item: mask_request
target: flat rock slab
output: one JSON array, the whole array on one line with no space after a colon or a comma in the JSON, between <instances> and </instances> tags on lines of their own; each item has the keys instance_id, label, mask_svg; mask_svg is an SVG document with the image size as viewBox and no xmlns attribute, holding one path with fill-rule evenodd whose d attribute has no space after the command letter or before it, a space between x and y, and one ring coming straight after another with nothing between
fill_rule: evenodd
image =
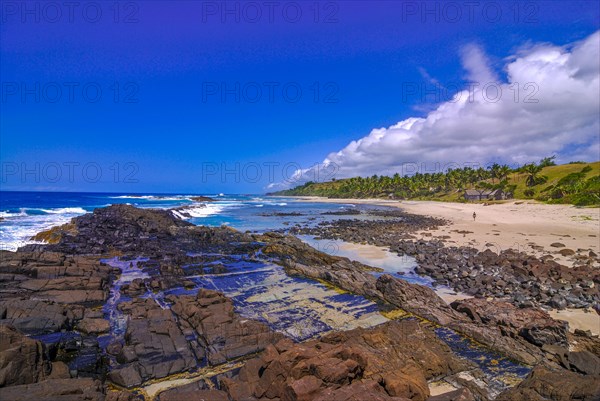
<instances>
[{"instance_id":1,"label":"flat rock slab","mask_svg":"<svg viewBox=\"0 0 600 401\"><path fill-rule=\"evenodd\" d=\"M116 359L123 363L109 373L109 379L119 385L128 388L136 386L147 380L163 378L173 374L185 371L197 366L196 355L179 327L172 312L167 309L162 309L154 300L137 298L132 301L121 304L119 308L130 317L125 336L126 343Z\"/></svg>"}]
</instances>

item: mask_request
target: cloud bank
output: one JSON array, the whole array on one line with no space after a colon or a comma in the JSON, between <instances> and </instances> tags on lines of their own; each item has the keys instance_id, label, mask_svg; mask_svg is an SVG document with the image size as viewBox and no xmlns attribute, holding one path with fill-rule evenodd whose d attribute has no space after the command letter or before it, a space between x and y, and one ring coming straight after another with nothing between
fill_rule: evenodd
<instances>
[{"instance_id":1,"label":"cloud bank","mask_svg":"<svg viewBox=\"0 0 600 401\"><path fill-rule=\"evenodd\" d=\"M506 58L502 79L493 71L483 50L475 45L470 45L461 50L462 65L471 84L448 101L441 103L424 117L411 117L387 128L376 128L363 138L353 141L339 151L330 153L323 162L321 169L336 170L335 178L406 172L404 167L408 162L427 166L431 171L436 164L442 166L452 163L463 165L471 163L483 165L495 161L511 164L522 164L555 154L560 162L575 160L598 160L600 156L600 30L582 41L563 46L541 43L521 48L513 56ZM313 181L318 175L313 168L296 172L294 179L287 184L296 185L304 179Z\"/></svg>"}]
</instances>

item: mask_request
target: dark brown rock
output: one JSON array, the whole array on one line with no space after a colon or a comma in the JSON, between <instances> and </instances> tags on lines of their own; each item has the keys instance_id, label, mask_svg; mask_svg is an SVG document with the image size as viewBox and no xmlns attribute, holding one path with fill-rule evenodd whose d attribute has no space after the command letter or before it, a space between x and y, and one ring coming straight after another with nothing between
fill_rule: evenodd
<instances>
[{"instance_id":1,"label":"dark brown rock","mask_svg":"<svg viewBox=\"0 0 600 401\"><path fill-rule=\"evenodd\" d=\"M565 248L566 249L561 249L558 253L563 256L571 256L575 254L575 251L571 249Z\"/></svg>"},{"instance_id":2,"label":"dark brown rock","mask_svg":"<svg viewBox=\"0 0 600 401\"><path fill-rule=\"evenodd\" d=\"M0 302L0 318L2 318L2 323L12 325L21 331L27 334L37 334L55 332L68 327L76 319L81 317L83 313L83 309L71 308L53 302L49 302L27 299L17 298Z\"/></svg>"},{"instance_id":3,"label":"dark brown rock","mask_svg":"<svg viewBox=\"0 0 600 401\"><path fill-rule=\"evenodd\" d=\"M123 387L130 388L138 386L143 382L143 380L139 372L139 366L131 364L114 369L109 373L107 378L112 382L118 385Z\"/></svg>"},{"instance_id":4,"label":"dark brown rock","mask_svg":"<svg viewBox=\"0 0 600 401\"><path fill-rule=\"evenodd\" d=\"M376 288L382 293L382 299L396 306L435 322L439 324L446 325L452 321L463 320L463 317L458 314L451 308L430 288L423 286L411 284L403 280L397 279L389 275L383 275L376 281Z\"/></svg>"},{"instance_id":5,"label":"dark brown rock","mask_svg":"<svg viewBox=\"0 0 600 401\"><path fill-rule=\"evenodd\" d=\"M380 400L404 400L425 401L429 395L427 380L459 371L466 367L430 329L421 327L417 321L408 320L389 322L371 329L357 329L341 333L331 333L318 340L312 340L298 344L283 340L265 350L260 358L249 361L240 371L238 377L221 382L234 401L255 398L261 399L302 400L333 400L366 398Z\"/></svg>"},{"instance_id":6,"label":"dark brown rock","mask_svg":"<svg viewBox=\"0 0 600 401\"><path fill-rule=\"evenodd\" d=\"M582 373L586 375L591 375L600 376L600 358L599 358L590 352L586 351L580 351L576 352L569 352L568 357L569 364L571 369L577 372Z\"/></svg>"},{"instance_id":7,"label":"dark brown rock","mask_svg":"<svg viewBox=\"0 0 600 401\"><path fill-rule=\"evenodd\" d=\"M44 379L50 372L50 366L45 359L43 346L40 342L28 338L13 327L4 325L0 325L0 387L34 383Z\"/></svg>"},{"instance_id":8,"label":"dark brown rock","mask_svg":"<svg viewBox=\"0 0 600 401\"><path fill-rule=\"evenodd\" d=\"M511 304L505 302L471 298L464 300L455 301L451 303L452 308L467 315L473 320L484 324L502 327L504 336L520 336L538 347L554 344L567 346L568 342L567 338L568 326L566 322L553 319L545 312L540 309L532 308L518 308Z\"/></svg>"},{"instance_id":9,"label":"dark brown rock","mask_svg":"<svg viewBox=\"0 0 600 401\"><path fill-rule=\"evenodd\" d=\"M243 319L234 312L233 302L221 293L201 288L196 296L180 296L167 298L173 303L172 310L182 321L186 322L198 335L202 340L208 352L208 361L212 364L219 364L231 359L259 352L263 350L268 345L276 342L282 338L281 334L271 331L268 326L253 320Z\"/></svg>"},{"instance_id":10,"label":"dark brown rock","mask_svg":"<svg viewBox=\"0 0 600 401\"><path fill-rule=\"evenodd\" d=\"M94 318L90 318L88 319L84 319L78 322L76 328L80 331L84 333L91 334L99 334L108 332L110 328L110 325L108 321L104 319Z\"/></svg>"},{"instance_id":11,"label":"dark brown rock","mask_svg":"<svg viewBox=\"0 0 600 401\"><path fill-rule=\"evenodd\" d=\"M123 303L119 307L123 312L129 315L130 319L125 336L126 344L119 354L117 359L122 365L112 370L109 374L109 379L118 385L129 388L136 386L147 380L161 378L190 369L196 366L195 357L185 337L178 326L170 310L160 308L153 299L136 299L130 302Z\"/></svg>"},{"instance_id":12,"label":"dark brown rock","mask_svg":"<svg viewBox=\"0 0 600 401\"><path fill-rule=\"evenodd\" d=\"M597 377L591 376L586 376L564 370L556 370L541 366L537 366L525 380L515 387L500 394L495 401L520 401L524 400L539 401L571 401L575 400L586 401L598 401L600 398L600 381Z\"/></svg>"},{"instance_id":13,"label":"dark brown rock","mask_svg":"<svg viewBox=\"0 0 600 401\"><path fill-rule=\"evenodd\" d=\"M229 398L225 392L218 390L202 390L180 391L176 391L179 389L174 389L172 390L168 390L160 394L159 401L183 401L181 400L190 401L229 401Z\"/></svg>"},{"instance_id":14,"label":"dark brown rock","mask_svg":"<svg viewBox=\"0 0 600 401\"><path fill-rule=\"evenodd\" d=\"M314 401L363 401L367 400L372 401L408 401L411 399L404 397L393 397L387 394L378 383L372 380L361 380L354 382L348 386L346 386L339 388L328 388L322 391L318 396L314 398Z\"/></svg>"},{"instance_id":15,"label":"dark brown rock","mask_svg":"<svg viewBox=\"0 0 600 401\"><path fill-rule=\"evenodd\" d=\"M68 365L63 362L59 361L57 361L52 363L52 365L51 372L47 379L67 379L71 378Z\"/></svg>"},{"instance_id":16,"label":"dark brown rock","mask_svg":"<svg viewBox=\"0 0 600 401\"><path fill-rule=\"evenodd\" d=\"M47 380L36 383L0 388L0 400L15 401L29 401L33 400L40 401L101 401L105 399L101 383L90 378L83 378L79 379L61 379Z\"/></svg>"},{"instance_id":17,"label":"dark brown rock","mask_svg":"<svg viewBox=\"0 0 600 401\"><path fill-rule=\"evenodd\" d=\"M142 395L138 395L131 393L127 391L118 391L110 390L106 392L106 397L104 401L144 401L144 397Z\"/></svg>"},{"instance_id":18,"label":"dark brown rock","mask_svg":"<svg viewBox=\"0 0 600 401\"><path fill-rule=\"evenodd\" d=\"M461 388L453 391L435 396L429 397L426 401L477 401L471 392L471 391L465 388Z\"/></svg>"}]
</instances>

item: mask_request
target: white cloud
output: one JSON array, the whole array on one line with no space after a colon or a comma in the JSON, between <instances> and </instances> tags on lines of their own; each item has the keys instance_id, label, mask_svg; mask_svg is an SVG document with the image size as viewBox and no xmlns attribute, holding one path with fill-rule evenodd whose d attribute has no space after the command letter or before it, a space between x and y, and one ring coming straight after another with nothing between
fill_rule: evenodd
<instances>
[{"instance_id":1,"label":"white cloud","mask_svg":"<svg viewBox=\"0 0 600 401\"><path fill-rule=\"evenodd\" d=\"M579 42L566 46L547 44L530 45L505 60L503 83L494 73L484 52L475 45L466 46L461 53L461 59L469 80L480 85L470 93L466 90L457 93L451 101L444 102L424 117L409 118L390 127L373 129L367 136L351 142L344 148L327 156L323 163L338 166L337 178L362 175L403 173L405 163L425 164L431 170L436 162L443 166L453 162L462 165L469 163L485 164L495 160L511 164L521 164L537 160L557 153L559 161L582 160L598 160L600 156L600 31ZM501 96L495 103L489 100L497 95L493 87L488 89L488 100L483 96L482 87L494 81L501 90ZM314 177L314 172L305 169L301 174Z\"/></svg>"},{"instance_id":2,"label":"white cloud","mask_svg":"<svg viewBox=\"0 0 600 401\"><path fill-rule=\"evenodd\" d=\"M461 51L461 59L463 67L467 73L467 79L472 82L483 82L481 83L497 82L498 80L496 75L490 67L488 58L480 47L474 44L471 44L464 47Z\"/></svg>"}]
</instances>

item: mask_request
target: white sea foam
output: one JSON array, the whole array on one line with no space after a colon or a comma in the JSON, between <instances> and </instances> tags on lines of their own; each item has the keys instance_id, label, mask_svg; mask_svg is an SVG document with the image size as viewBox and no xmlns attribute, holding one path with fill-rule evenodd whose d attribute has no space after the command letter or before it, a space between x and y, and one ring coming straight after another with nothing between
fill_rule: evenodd
<instances>
[{"instance_id":1,"label":"white sea foam","mask_svg":"<svg viewBox=\"0 0 600 401\"><path fill-rule=\"evenodd\" d=\"M36 209L42 211L49 214L84 214L88 212L84 209L80 207L68 207L66 208L44 209Z\"/></svg>"},{"instance_id":2,"label":"white sea foam","mask_svg":"<svg viewBox=\"0 0 600 401\"><path fill-rule=\"evenodd\" d=\"M132 199L154 201L172 201L185 200L189 200L189 196L170 196L148 195L138 196L134 195L125 195L121 196L114 196L110 198L115 199Z\"/></svg>"},{"instance_id":3,"label":"white sea foam","mask_svg":"<svg viewBox=\"0 0 600 401\"><path fill-rule=\"evenodd\" d=\"M4 222L0 226L0 245L1 249L14 251L25 244L39 243L30 239L40 231L47 230L55 226L64 224L70 221L72 216L63 214L50 214L48 215L38 215L23 217L19 218L19 222Z\"/></svg>"},{"instance_id":4,"label":"white sea foam","mask_svg":"<svg viewBox=\"0 0 600 401\"><path fill-rule=\"evenodd\" d=\"M22 208L21 207L20 212L16 213L4 211L0 211L0 217L8 219L9 218L20 217L27 216L27 214L24 208Z\"/></svg>"},{"instance_id":5,"label":"white sea foam","mask_svg":"<svg viewBox=\"0 0 600 401\"><path fill-rule=\"evenodd\" d=\"M11 218L33 216L41 214L34 212L42 212L46 214L84 214L88 212L80 207L67 207L65 208L54 208L50 209L42 208L20 208L20 212L14 212L0 211L0 217L5 218Z\"/></svg>"},{"instance_id":6,"label":"white sea foam","mask_svg":"<svg viewBox=\"0 0 600 401\"><path fill-rule=\"evenodd\" d=\"M179 218L184 220L192 218L201 218L206 217L220 213L226 208L226 205L221 205L212 203L208 203L208 204L196 206L197 207L191 206L187 207L178 209L171 209L172 214Z\"/></svg>"},{"instance_id":7,"label":"white sea foam","mask_svg":"<svg viewBox=\"0 0 600 401\"><path fill-rule=\"evenodd\" d=\"M120 196L114 196L109 198L116 199L150 199L155 197L153 196L143 196L127 195L124 195Z\"/></svg>"},{"instance_id":8,"label":"white sea foam","mask_svg":"<svg viewBox=\"0 0 600 401\"><path fill-rule=\"evenodd\" d=\"M0 212L0 216L7 219L0 224L0 249L15 251L18 247L37 242L30 239L41 231L47 230L55 226L61 225L69 222L73 217L87 213L87 211L80 207L67 207L65 208L21 208L19 213Z\"/></svg>"},{"instance_id":9,"label":"white sea foam","mask_svg":"<svg viewBox=\"0 0 600 401\"><path fill-rule=\"evenodd\" d=\"M184 216L176 210L171 210L171 213L176 217L182 220L184 220L187 218Z\"/></svg>"}]
</instances>

